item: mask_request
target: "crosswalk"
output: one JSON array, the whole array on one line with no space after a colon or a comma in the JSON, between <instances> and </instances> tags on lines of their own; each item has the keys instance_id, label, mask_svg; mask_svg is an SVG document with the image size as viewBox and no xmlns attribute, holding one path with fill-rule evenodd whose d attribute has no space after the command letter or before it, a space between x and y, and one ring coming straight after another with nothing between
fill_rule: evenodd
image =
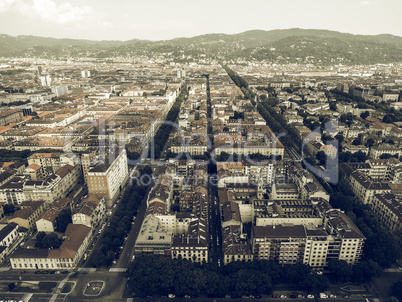
<instances>
[{"instance_id":1,"label":"crosswalk","mask_svg":"<svg viewBox=\"0 0 402 302\"><path fill-rule=\"evenodd\" d=\"M111 268L110 267L109 272L126 272L127 270L127 268Z\"/></svg>"}]
</instances>

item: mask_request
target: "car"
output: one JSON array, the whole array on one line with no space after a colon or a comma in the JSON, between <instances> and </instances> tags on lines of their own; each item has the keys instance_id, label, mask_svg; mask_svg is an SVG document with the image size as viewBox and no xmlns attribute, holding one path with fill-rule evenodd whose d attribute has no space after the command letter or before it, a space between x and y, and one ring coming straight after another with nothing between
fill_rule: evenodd
<instances>
[{"instance_id":1,"label":"car","mask_svg":"<svg viewBox=\"0 0 402 302\"><path fill-rule=\"evenodd\" d=\"M185 295L184 298L192 298L188 295Z\"/></svg>"},{"instance_id":2,"label":"car","mask_svg":"<svg viewBox=\"0 0 402 302\"><path fill-rule=\"evenodd\" d=\"M310 299L314 299L314 295L310 294L306 296L308 297L306 298Z\"/></svg>"},{"instance_id":3,"label":"car","mask_svg":"<svg viewBox=\"0 0 402 302\"><path fill-rule=\"evenodd\" d=\"M24 274L26 272L23 270L19 272L21 273L19 274Z\"/></svg>"},{"instance_id":4,"label":"car","mask_svg":"<svg viewBox=\"0 0 402 302\"><path fill-rule=\"evenodd\" d=\"M331 294L328 296L332 299L336 299L336 295Z\"/></svg>"},{"instance_id":5,"label":"car","mask_svg":"<svg viewBox=\"0 0 402 302\"><path fill-rule=\"evenodd\" d=\"M169 294L168 297L171 298L175 298L175 295L173 294Z\"/></svg>"},{"instance_id":6,"label":"car","mask_svg":"<svg viewBox=\"0 0 402 302\"><path fill-rule=\"evenodd\" d=\"M41 272L43 273L41 274L49 274L49 271L45 270Z\"/></svg>"},{"instance_id":7,"label":"car","mask_svg":"<svg viewBox=\"0 0 402 302\"><path fill-rule=\"evenodd\" d=\"M324 293L320 293L319 295L321 299L324 299L329 298L327 297L329 296Z\"/></svg>"},{"instance_id":8,"label":"car","mask_svg":"<svg viewBox=\"0 0 402 302\"><path fill-rule=\"evenodd\" d=\"M255 295L256 300L257 299L261 299L262 297L262 295Z\"/></svg>"},{"instance_id":9,"label":"car","mask_svg":"<svg viewBox=\"0 0 402 302\"><path fill-rule=\"evenodd\" d=\"M287 295L281 295L280 298L285 299L287 299Z\"/></svg>"},{"instance_id":10,"label":"car","mask_svg":"<svg viewBox=\"0 0 402 302\"><path fill-rule=\"evenodd\" d=\"M273 298L278 298L278 295L277 294L273 294L272 297Z\"/></svg>"},{"instance_id":11,"label":"car","mask_svg":"<svg viewBox=\"0 0 402 302\"><path fill-rule=\"evenodd\" d=\"M317 271L317 275L323 275L323 272L321 271Z\"/></svg>"},{"instance_id":12,"label":"car","mask_svg":"<svg viewBox=\"0 0 402 302\"><path fill-rule=\"evenodd\" d=\"M38 271L35 271L34 274L40 274L42 272Z\"/></svg>"},{"instance_id":13,"label":"car","mask_svg":"<svg viewBox=\"0 0 402 302\"><path fill-rule=\"evenodd\" d=\"M135 255L132 256L132 261L135 260Z\"/></svg>"},{"instance_id":14,"label":"car","mask_svg":"<svg viewBox=\"0 0 402 302\"><path fill-rule=\"evenodd\" d=\"M68 274L69 272L70 271L65 270L60 273L64 274Z\"/></svg>"},{"instance_id":15,"label":"car","mask_svg":"<svg viewBox=\"0 0 402 302\"><path fill-rule=\"evenodd\" d=\"M292 299L298 298L297 297L297 295L296 294L292 294L288 297Z\"/></svg>"},{"instance_id":16,"label":"car","mask_svg":"<svg viewBox=\"0 0 402 302\"><path fill-rule=\"evenodd\" d=\"M56 271L55 274L58 275L60 274L60 271Z\"/></svg>"},{"instance_id":17,"label":"car","mask_svg":"<svg viewBox=\"0 0 402 302\"><path fill-rule=\"evenodd\" d=\"M115 260L111 262L114 264L117 264L117 261Z\"/></svg>"},{"instance_id":18,"label":"car","mask_svg":"<svg viewBox=\"0 0 402 302\"><path fill-rule=\"evenodd\" d=\"M55 271L49 271L50 274L55 274Z\"/></svg>"}]
</instances>

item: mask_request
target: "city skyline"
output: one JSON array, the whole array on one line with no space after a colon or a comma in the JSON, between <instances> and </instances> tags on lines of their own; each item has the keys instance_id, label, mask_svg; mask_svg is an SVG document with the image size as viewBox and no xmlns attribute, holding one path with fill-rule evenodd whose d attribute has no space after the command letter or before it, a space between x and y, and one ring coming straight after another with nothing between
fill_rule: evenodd
<instances>
[{"instance_id":1,"label":"city skyline","mask_svg":"<svg viewBox=\"0 0 402 302\"><path fill-rule=\"evenodd\" d=\"M165 40L180 37L191 37L204 34L213 33L235 34L250 30L267 30L292 28L315 29L323 29L365 35L390 34L402 36L402 22L396 14L402 9L402 3L395 0L380 1L376 0L366 1L359 0L349 1L324 1L312 0L301 2L290 0L280 2L255 0L247 5L239 1L221 1L217 3L208 0L201 5L189 4L181 0L165 2L157 0L146 2L137 2L120 1L116 3L88 0L83 4L76 0L63 1L54 0L0 0L0 22L1 32L12 36L25 35L96 40L128 40L132 39Z\"/></svg>"}]
</instances>

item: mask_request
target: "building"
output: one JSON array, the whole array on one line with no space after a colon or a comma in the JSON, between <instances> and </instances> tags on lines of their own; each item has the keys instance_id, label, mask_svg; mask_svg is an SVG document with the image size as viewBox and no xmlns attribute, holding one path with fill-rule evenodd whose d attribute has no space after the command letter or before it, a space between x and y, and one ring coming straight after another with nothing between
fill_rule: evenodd
<instances>
[{"instance_id":1,"label":"building","mask_svg":"<svg viewBox=\"0 0 402 302\"><path fill-rule=\"evenodd\" d=\"M388 183L375 180L372 180L370 177L359 171L355 171L350 174L350 181L352 188L353 192L360 201L365 204L372 204L373 199L375 194L386 193L391 191L390 187L389 187Z\"/></svg>"},{"instance_id":2,"label":"building","mask_svg":"<svg viewBox=\"0 0 402 302\"><path fill-rule=\"evenodd\" d=\"M18 240L18 224L14 223L10 223L8 224L0 224L0 263L3 261L10 251L10 247Z\"/></svg>"},{"instance_id":3,"label":"building","mask_svg":"<svg viewBox=\"0 0 402 302\"><path fill-rule=\"evenodd\" d=\"M22 120L23 116L23 114L22 110L14 109L10 110L8 110L0 113L0 126L5 126L19 121Z\"/></svg>"},{"instance_id":4,"label":"building","mask_svg":"<svg viewBox=\"0 0 402 302\"><path fill-rule=\"evenodd\" d=\"M209 243L208 238L208 226L205 220L201 218L194 221L190 222L189 229L187 234L177 235L173 236L172 238L171 255L172 259L185 259L193 262L204 263L208 262Z\"/></svg>"},{"instance_id":5,"label":"building","mask_svg":"<svg viewBox=\"0 0 402 302\"><path fill-rule=\"evenodd\" d=\"M23 186L23 190L26 200L44 200L50 204L54 201L58 199L66 197L75 187L78 183L80 179L81 175L81 170L80 165L70 166L72 165L65 165L60 168L55 174L51 174L42 181L36 181L30 180L25 182Z\"/></svg>"},{"instance_id":6,"label":"building","mask_svg":"<svg viewBox=\"0 0 402 302\"><path fill-rule=\"evenodd\" d=\"M81 201L79 208L74 210L72 217L73 224L80 224L85 225L92 228L92 230L96 229L104 220L106 216L106 211L107 207L105 199L103 195L89 194L88 197Z\"/></svg>"},{"instance_id":7,"label":"building","mask_svg":"<svg viewBox=\"0 0 402 302\"><path fill-rule=\"evenodd\" d=\"M73 270L77 265L88 246L91 236L91 230L88 226L73 224L69 224L66 230L63 242L59 248L50 250L46 249L18 248L10 257L11 269L35 269L58 270L62 269L67 270Z\"/></svg>"},{"instance_id":8,"label":"building","mask_svg":"<svg viewBox=\"0 0 402 302\"><path fill-rule=\"evenodd\" d=\"M402 150L399 148L393 145L387 144L382 144L380 145L371 147L369 154L370 157L374 159L379 159L382 154L389 154L392 156L397 156L398 159L401 156L402 152Z\"/></svg>"},{"instance_id":9,"label":"building","mask_svg":"<svg viewBox=\"0 0 402 302\"><path fill-rule=\"evenodd\" d=\"M172 232L164 231L160 225L160 219L153 215L149 215L145 217L143 222L134 247L134 251L136 255L164 255L170 257L171 253L172 239Z\"/></svg>"},{"instance_id":10,"label":"building","mask_svg":"<svg viewBox=\"0 0 402 302\"><path fill-rule=\"evenodd\" d=\"M222 249L224 257L224 263L225 265L231 262L236 261L241 261L248 262L253 261L254 257L251 246L245 239L242 239L242 232L240 226L230 225L232 226L222 227Z\"/></svg>"},{"instance_id":11,"label":"building","mask_svg":"<svg viewBox=\"0 0 402 302\"><path fill-rule=\"evenodd\" d=\"M13 215L7 218L7 223L14 223L18 224L20 228L24 228L28 230L33 230L35 226L36 221L39 219L46 209L44 201L26 201L20 204L20 209L14 212Z\"/></svg>"},{"instance_id":12,"label":"building","mask_svg":"<svg viewBox=\"0 0 402 302\"><path fill-rule=\"evenodd\" d=\"M402 196L389 193L383 193L374 195L373 201L371 206L376 216L381 222L385 227L394 232L402 232Z\"/></svg>"},{"instance_id":13,"label":"building","mask_svg":"<svg viewBox=\"0 0 402 302\"><path fill-rule=\"evenodd\" d=\"M56 228L57 228L56 224L56 220L60 213L65 209L71 207L73 200L70 198L62 198L51 204L49 209L36 221L36 228L38 232L55 232Z\"/></svg>"},{"instance_id":14,"label":"building","mask_svg":"<svg viewBox=\"0 0 402 302\"><path fill-rule=\"evenodd\" d=\"M121 191L121 190L125 185L129 177L127 161L127 157L125 149L123 149L114 160L111 156L107 158L107 162L102 164L100 163L96 165L88 171L87 181L88 185L88 192L94 194L104 194L108 207L111 207L113 203L117 198Z\"/></svg>"}]
</instances>

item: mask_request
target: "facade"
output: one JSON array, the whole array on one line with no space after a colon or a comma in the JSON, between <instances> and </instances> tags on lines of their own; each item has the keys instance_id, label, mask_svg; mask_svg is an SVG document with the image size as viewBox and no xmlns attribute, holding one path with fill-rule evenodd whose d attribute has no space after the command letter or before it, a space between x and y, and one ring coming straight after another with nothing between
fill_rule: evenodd
<instances>
[{"instance_id":1,"label":"facade","mask_svg":"<svg viewBox=\"0 0 402 302\"><path fill-rule=\"evenodd\" d=\"M88 172L87 180L88 186L88 192L95 194L104 194L108 207L111 207L113 203L117 198L121 190L125 185L129 177L127 161L127 157L125 149L122 150L114 160L110 159L108 164L98 164L92 168Z\"/></svg>"},{"instance_id":2,"label":"facade","mask_svg":"<svg viewBox=\"0 0 402 302\"><path fill-rule=\"evenodd\" d=\"M89 194L87 198L81 201L80 208L75 210L73 214L72 213L72 218L73 224L81 224L89 227L93 230L97 228L104 220L106 216L106 211L107 207L105 199L103 195Z\"/></svg>"},{"instance_id":3,"label":"facade","mask_svg":"<svg viewBox=\"0 0 402 302\"><path fill-rule=\"evenodd\" d=\"M14 223L18 224L20 228L22 227L28 230L33 230L36 222L41 216L44 212L46 208L45 201L26 201L20 204L21 209L14 212L13 215L6 219L8 223Z\"/></svg>"},{"instance_id":4,"label":"facade","mask_svg":"<svg viewBox=\"0 0 402 302\"><path fill-rule=\"evenodd\" d=\"M51 174L42 181L34 181L32 180L24 182L23 189L26 200L44 200L50 204L56 200L62 198L66 197L74 188L77 184L81 176L81 170L80 165L70 166L72 165L65 165L60 168L55 174Z\"/></svg>"},{"instance_id":5,"label":"facade","mask_svg":"<svg viewBox=\"0 0 402 302\"><path fill-rule=\"evenodd\" d=\"M38 249L18 248L10 257L11 269L35 269L58 270L62 269L69 270L73 270L77 265L88 246L91 236L91 230L88 226L81 225L68 224L65 234L65 239L59 248L50 250L46 249Z\"/></svg>"},{"instance_id":6,"label":"facade","mask_svg":"<svg viewBox=\"0 0 402 302\"><path fill-rule=\"evenodd\" d=\"M353 171L350 176L350 180L353 192L360 201L365 204L372 204L373 199L375 194L390 192L390 188L388 183L378 181L370 179L370 177L359 171Z\"/></svg>"},{"instance_id":7,"label":"facade","mask_svg":"<svg viewBox=\"0 0 402 302\"><path fill-rule=\"evenodd\" d=\"M402 198L400 195L396 195L391 193L383 193L374 195L373 201L371 206L376 216L381 222L385 227L394 232L402 232Z\"/></svg>"},{"instance_id":8,"label":"facade","mask_svg":"<svg viewBox=\"0 0 402 302\"><path fill-rule=\"evenodd\" d=\"M17 122L21 120L23 116L23 114L22 110L14 109L10 110L9 110L0 113L0 126L4 126Z\"/></svg>"}]
</instances>

